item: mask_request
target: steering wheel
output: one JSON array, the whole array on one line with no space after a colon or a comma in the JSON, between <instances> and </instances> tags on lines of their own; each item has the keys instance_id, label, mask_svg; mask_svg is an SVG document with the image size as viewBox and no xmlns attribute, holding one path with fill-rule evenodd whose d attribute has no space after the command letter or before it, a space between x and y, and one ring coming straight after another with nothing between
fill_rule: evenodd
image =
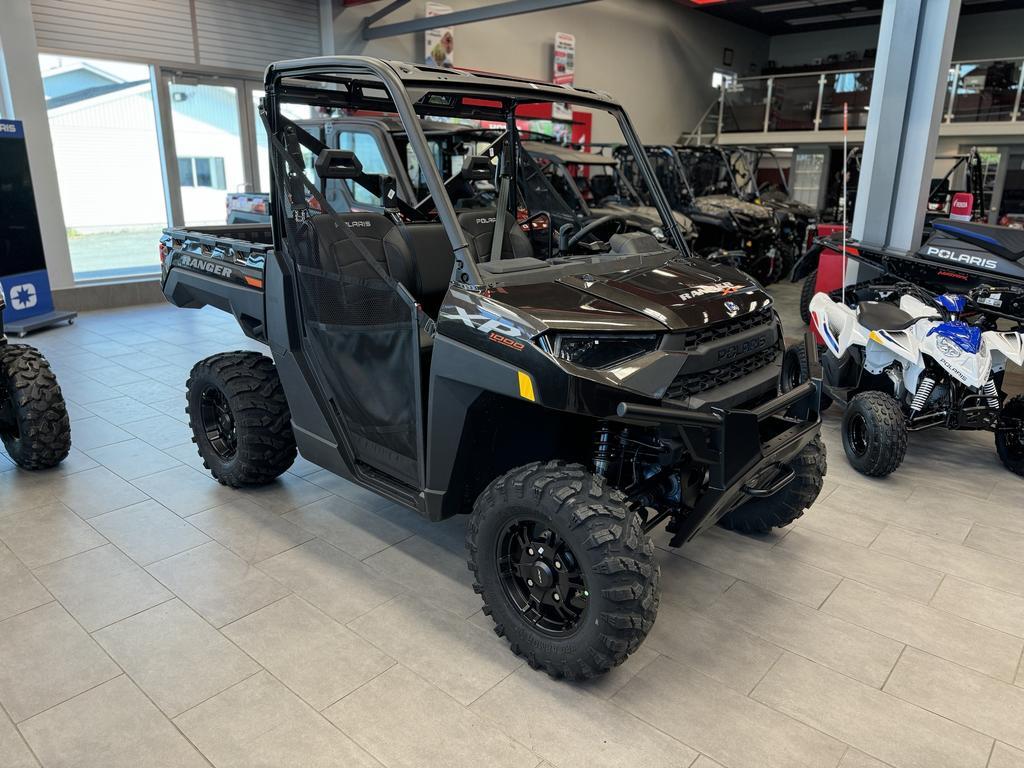
<instances>
[{"instance_id":1,"label":"steering wheel","mask_svg":"<svg viewBox=\"0 0 1024 768\"><path fill-rule=\"evenodd\" d=\"M563 253L568 253L586 236L591 234L596 230L612 222L617 222L621 224L623 228L628 224L628 220L625 216L616 214L609 214L598 218L586 224L570 237L568 233L569 226L563 226L559 231L559 250Z\"/></svg>"}]
</instances>

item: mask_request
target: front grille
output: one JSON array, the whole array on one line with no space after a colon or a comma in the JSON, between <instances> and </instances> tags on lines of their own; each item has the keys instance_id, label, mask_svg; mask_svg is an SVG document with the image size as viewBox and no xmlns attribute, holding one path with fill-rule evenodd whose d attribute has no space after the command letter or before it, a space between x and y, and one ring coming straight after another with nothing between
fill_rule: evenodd
<instances>
[{"instance_id":1,"label":"front grille","mask_svg":"<svg viewBox=\"0 0 1024 768\"><path fill-rule=\"evenodd\" d=\"M774 363L778 350L775 346L741 359L730 362L722 366L696 373L684 373L679 375L668 388L666 397L670 399L684 399L741 378Z\"/></svg>"},{"instance_id":2,"label":"front grille","mask_svg":"<svg viewBox=\"0 0 1024 768\"><path fill-rule=\"evenodd\" d=\"M680 337L682 343L673 345L673 349L690 352L705 344L732 336L753 328L770 325L774 322L772 309L768 307L742 317L708 326L685 331L674 335Z\"/></svg>"}]
</instances>

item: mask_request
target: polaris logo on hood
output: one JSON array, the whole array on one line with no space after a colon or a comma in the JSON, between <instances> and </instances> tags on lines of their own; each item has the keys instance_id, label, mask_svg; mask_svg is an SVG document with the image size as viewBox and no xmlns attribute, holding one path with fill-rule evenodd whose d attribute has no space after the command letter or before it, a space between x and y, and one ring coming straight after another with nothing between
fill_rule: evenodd
<instances>
[{"instance_id":1,"label":"polaris logo on hood","mask_svg":"<svg viewBox=\"0 0 1024 768\"><path fill-rule=\"evenodd\" d=\"M997 269L998 265L997 261L993 259L987 259L965 253L957 252L950 249L941 248L930 245L927 249L926 254L930 256L935 256L949 261L991 270Z\"/></svg>"},{"instance_id":2,"label":"polaris logo on hood","mask_svg":"<svg viewBox=\"0 0 1024 768\"><path fill-rule=\"evenodd\" d=\"M179 265L198 271L206 272L227 278L231 277L233 273L232 269L220 264L186 255L181 255Z\"/></svg>"}]
</instances>

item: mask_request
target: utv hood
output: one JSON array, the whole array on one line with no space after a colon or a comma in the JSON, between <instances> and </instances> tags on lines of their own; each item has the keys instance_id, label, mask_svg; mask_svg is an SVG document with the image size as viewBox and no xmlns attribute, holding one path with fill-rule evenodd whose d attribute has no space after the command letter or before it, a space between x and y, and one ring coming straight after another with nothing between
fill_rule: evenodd
<instances>
[{"instance_id":1,"label":"utv hood","mask_svg":"<svg viewBox=\"0 0 1024 768\"><path fill-rule=\"evenodd\" d=\"M566 276L546 285L508 286L499 300L532 317L534 329L646 332L658 330L682 330L728 320L770 306L771 299L756 282L740 271L701 260L672 259L656 267L648 266L596 275L590 274Z\"/></svg>"},{"instance_id":2,"label":"utv hood","mask_svg":"<svg viewBox=\"0 0 1024 768\"><path fill-rule=\"evenodd\" d=\"M765 206L773 210L783 211L792 215L802 221L806 222L818 219L818 211L808 204L790 199L784 199L763 198L762 201Z\"/></svg>"},{"instance_id":3,"label":"utv hood","mask_svg":"<svg viewBox=\"0 0 1024 768\"><path fill-rule=\"evenodd\" d=\"M714 195L710 196L699 197L694 200L694 207L701 213L716 216L727 216L731 213L737 217L744 225L757 227L770 224L773 218L772 212L763 206L725 195Z\"/></svg>"},{"instance_id":4,"label":"utv hood","mask_svg":"<svg viewBox=\"0 0 1024 768\"><path fill-rule=\"evenodd\" d=\"M591 213L595 216L616 215L624 217L636 229L649 232L654 228L660 228L664 226L656 208L649 206L632 206L619 203L612 203L608 202L600 207L591 208ZM692 239L695 235L695 226L691 219L681 213L673 211L673 217L683 236L688 240Z\"/></svg>"}]
</instances>

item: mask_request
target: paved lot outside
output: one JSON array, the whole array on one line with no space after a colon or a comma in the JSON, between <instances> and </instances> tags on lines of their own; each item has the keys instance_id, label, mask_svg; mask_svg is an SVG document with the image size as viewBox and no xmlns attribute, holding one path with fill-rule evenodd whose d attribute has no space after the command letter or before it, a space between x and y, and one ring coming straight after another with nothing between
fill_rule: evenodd
<instances>
[{"instance_id":1,"label":"paved lot outside","mask_svg":"<svg viewBox=\"0 0 1024 768\"><path fill-rule=\"evenodd\" d=\"M557 683L523 665L491 631L465 566L462 518L432 525L302 460L270 487L242 492L221 487L202 471L183 417L183 384L191 364L206 354L253 346L226 315L154 306L84 315L77 324L33 337L55 366L72 410L74 451L60 469L29 475L0 457L0 766L240 766L454 766L591 768L597 766L924 768L1022 768L1024 758L1024 482L998 464L990 434L926 434L913 437L905 466L889 480L870 481L848 468L837 438L838 415L829 413L824 432L830 459L826 488L816 506L794 526L769 536L748 538L716 530L682 550L659 549L664 594L657 623L646 643L626 664L594 683Z\"/></svg>"}]
</instances>

